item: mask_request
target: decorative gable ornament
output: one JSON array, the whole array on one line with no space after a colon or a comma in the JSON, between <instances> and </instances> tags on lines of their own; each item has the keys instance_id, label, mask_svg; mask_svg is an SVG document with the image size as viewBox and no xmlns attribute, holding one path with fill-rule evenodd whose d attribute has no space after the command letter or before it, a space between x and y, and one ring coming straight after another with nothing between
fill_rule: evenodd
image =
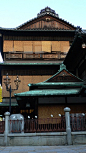
<instances>
[{"instance_id":1,"label":"decorative gable ornament","mask_svg":"<svg viewBox=\"0 0 86 153\"><path fill-rule=\"evenodd\" d=\"M47 80L46 79L46 83L49 82L80 82L84 81L82 80L71 73L67 70L65 65L63 64L61 64L60 67L59 71L57 73Z\"/></svg>"},{"instance_id":2,"label":"decorative gable ornament","mask_svg":"<svg viewBox=\"0 0 86 153\"><path fill-rule=\"evenodd\" d=\"M60 15L56 14L55 10L54 10L47 6L48 7L46 7L40 11L41 12L37 14L37 17L43 16L44 15L48 15L46 14L50 15L49 14L56 17L60 17L58 16Z\"/></svg>"}]
</instances>

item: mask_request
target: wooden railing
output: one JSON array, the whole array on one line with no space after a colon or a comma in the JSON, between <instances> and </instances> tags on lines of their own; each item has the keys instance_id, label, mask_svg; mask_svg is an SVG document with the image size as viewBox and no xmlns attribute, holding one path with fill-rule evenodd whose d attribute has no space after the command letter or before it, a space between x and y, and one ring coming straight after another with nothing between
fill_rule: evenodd
<instances>
[{"instance_id":1,"label":"wooden railing","mask_svg":"<svg viewBox=\"0 0 86 153\"><path fill-rule=\"evenodd\" d=\"M21 52L8 52L4 53L4 60L16 59L25 60L31 59L29 60L34 59L45 60L45 59L49 60L54 59L52 60L63 59L65 58L67 53L66 52L56 51L58 52L49 53L45 52L47 53L38 53L34 54L36 53L32 53L26 52L27 53Z\"/></svg>"}]
</instances>

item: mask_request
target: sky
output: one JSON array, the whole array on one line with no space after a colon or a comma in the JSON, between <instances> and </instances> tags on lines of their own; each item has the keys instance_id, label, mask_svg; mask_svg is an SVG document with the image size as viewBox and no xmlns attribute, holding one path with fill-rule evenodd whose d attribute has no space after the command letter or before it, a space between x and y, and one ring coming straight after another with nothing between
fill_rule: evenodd
<instances>
[{"instance_id":1,"label":"sky","mask_svg":"<svg viewBox=\"0 0 86 153\"><path fill-rule=\"evenodd\" d=\"M59 13L59 17L71 23L75 26L79 26L83 29L86 29L86 24L85 20L86 14L86 0L0 0L0 27L7 28L13 28L17 27L23 23L24 23L35 17L37 17L37 15L40 11L42 9L48 6L49 7L50 7L54 10L55 10L58 15Z\"/></svg>"},{"instance_id":2,"label":"sky","mask_svg":"<svg viewBox=\"0 0 86 153\"><path fill-rule=\"evenodd\" d=\"M56 11L56 12L59 16L61 18L75 26L79 26L83 29L86 29L86 20L85 22L86 14L86 0L0 0L0 27L7 28L15 28L28 21L31 19L35 18L40 11L40 10L46 8L44 7L48 7L47 6Z\"/></svg>"}]
</instances>

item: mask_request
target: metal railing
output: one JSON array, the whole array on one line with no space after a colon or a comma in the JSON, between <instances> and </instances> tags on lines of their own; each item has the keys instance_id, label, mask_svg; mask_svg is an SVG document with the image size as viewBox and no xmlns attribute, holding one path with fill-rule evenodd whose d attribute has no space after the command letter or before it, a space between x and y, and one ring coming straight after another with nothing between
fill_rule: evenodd
<instances>
[{"instance_id":1,"label":"metal railing","mask_svg":"<svg viewBox=\"0 0 86 153\"><path fill-rule=\"evenodd\" d=\"M9 120L9 132L12 133L20 133L22 132L27 133L42 132L60 132L64 131L62 132L66 131L66 129L65 116L57 118L53 118L37 119L25 119L24 122L21 120ZM82 116L78 115L77 117L77 115L75 116L71 115L73 116L70 116L70 119L71 131L86 131L86 116ZM5 121L0 121L0 134L4 133L5 129ZM24 127L22 131L22 128L22 123L24 123Z\"/></svg>"},{"instance_id":2,"label":"metal railing","mask_svg":"<svg viewBox=\"0 0 86 153\"><path fill-rule=\"evenodd\" d=\"M31 133L36 132L53 132L66 131L65 118L64 117L62 118L54 118L40 119L29 119L25 120L24 131L26 133L33 132Z\"/></svg>"},{"instance_id":3,"label":"metal railing","mask_svg":"<svg viewBox=\"0 0 86 153\"><path fill-rule=\"evenodd\" d=\"M5 130L5 121L0 121L0 134L3 134Z\"/></svg>"},{"instance_id":4,"label":"metal railing","mask_svg":"<svg viewBox=\"0 0 86 153\"><path fill-rule=\"evenodd\" d=\"M71 131L86 131L86 116L71 116L70 119Z\"/></svg>"}]
</instances>

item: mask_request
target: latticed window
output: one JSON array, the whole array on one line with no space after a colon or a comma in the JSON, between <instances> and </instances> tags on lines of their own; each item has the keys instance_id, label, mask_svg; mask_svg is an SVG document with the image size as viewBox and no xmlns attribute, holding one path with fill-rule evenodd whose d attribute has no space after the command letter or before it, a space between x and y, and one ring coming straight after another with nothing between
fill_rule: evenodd
<instances>
[{"instance_id":1,"label":"latticed window","mask_svg":"<svg viewBox=\"0 0 86 153\"><path fill-rule=\"evenodd\" d=\"M4 70L2 71L2 75L6 75L8 73L10 75L52 75L57 72L55 70L45 69L46 70L42 69L34 69L32 70Z\"/></svg>"}]
</instances>

